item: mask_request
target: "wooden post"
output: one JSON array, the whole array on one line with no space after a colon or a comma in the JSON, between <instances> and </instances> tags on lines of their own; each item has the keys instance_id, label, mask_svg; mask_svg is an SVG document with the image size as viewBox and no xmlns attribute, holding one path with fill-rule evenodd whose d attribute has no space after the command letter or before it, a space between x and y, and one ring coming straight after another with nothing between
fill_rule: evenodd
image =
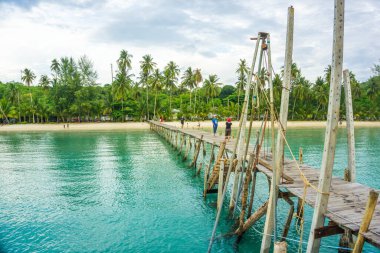
<instances>
[{"instance_id":1,"label":"wooden post","mask_svg":"<svg viewBox=\"0 0 380 253\"><path fill-rule=\"evenodd\" d=\"M188 136L188 139L185 153L183 159L183 161L187 160L191 147L191 138L192 137Z\"/></svg>"},{"instance_id":2,"label":"wooden post","mask_svg":"<svg viewBox=\"0 0 380 253\"><path fill-rule=\"evenodd\" d=\"M379 193L373 190L371 190L369 196L369 197L365 211L363 218L355 245L353 252L354 253L358 253L362 252L362 249L364 244L364 240L363 233L367 232L371 222L373 214L375 210L377 203Z\"/></svg>"},{"instance_id":3,"label":"wooden post","mask_svg":"<svg viewBox=\"0 0 380 253\"><path fill-rule=\"evenodd\" d=\"M270 194L265 226L263 239L261 247L261 252L269 252L271 241L271 234L274 229L274 241L276 241L276 209L277 203L278 187L283 170L284 137L287 129L288 108L289 102L289 93L291 86L291 70L292 62L293 44L294 22L294 9L291 5L288 9L286 44L284 70L284 77L281 102L276 148L274 148L274 143L271 146L272 151L273 169L273 174ZM271 93L271 114L272 142L274 142L274 128L273 117L274 119L273 99L273 90ZM269 63L270 59L270 43L268 46L268 58L269 72L272 73L272 67Z\"/></svg>"},{"instance_id":4,"label":"wooden post","mask_svg":"<svg viewBox=\"0 0 380 253\"><path fill-rule=\"evenodd\" d=\"M248 79L247 88L245 93L245 97L243 105L243 110L241 111L244 111L246 106L248 106L248 102L249 90L251 85L253 74L255 64L257 55L260 37L259 33L256 43L255 52L254 52L252 64L249 72ZM230 175L232 168L232 163L235 157L237 148L238 146L238 141L236 141L233 150L232 155L229 160L230 160L225 182L226 182L223 190L222 201L223 202L227 191L227 187L229 180ZM207 252L210 253L211 251L215 236L216 231L220 217L221 213L221 209L218 209L217 214L212 232L211 238L209 244ZM237 135L238 140L240 137L243 118L244 117L240 117L239 124Z\"/></svg>"},{"instance_id":5,"label":"wooden post","mask_svg":"<svg viewBox=\"0 0 380 253\"><path fill-rule=\"evenodd\" d=\"M355 182L356 178L355 152L355 148L354 127L353 111L352 100L350 80L349 71L347 69L343 71L344 88L345 92L346 115L347 140L348 144L348 181L353 182Z\"/></svg>"},{"instance_id":6,"label":"wooden post","mask_svg":"<svg viewBox=\"0 0 380 253\"><path fill-rule=\"evenodd\" d=\"M237 141L239 142L238 146L237 157L238 160L234 175L234 179L229 207L230 212L232 212L237 203L238 199L238 184L243 173L242 169L243 159L246 160L246 155L244 158L244 144L246 124L248 110L248 106L245 106L243 112L241 116L243 118L242 120L241 133L239 138ZM250 88L251 87L247 87L247 89L249 94Z\"/></svg>"},{"instance_id":7,"label":"wooden post","mask_svg":"<svg viewBox=\"0 0 380 253\"><path fill-rule=\"evenodd\" d=\"M289 229L291 224L292 218L293 220L294 208L294 203L291 199L291 198L287 196L283 196L283 198L290 206L288 213L288 216L286 221L284 225L284 228L282 236L281 241L285 241L288 234ZM275 246L276 244L278 242L275 242Z\"/></svg>"},{"instance_id":8,"label":"wooden post","mask_svg":"<svg viewBox=\"0 0 380 253\"><path fill-rule=\"evenodd\" d=\"M180 132L176 131L175 138L175 150L178 150L178 137L179 133Z\"/></svg>"},{"instance_id":9,"label":"wooden post","mask_svg":"<svg viewBox=\"0 0 380 253\"><path fill-rule=\"evenodd\" d=\"M324 148L320 172L318 189L314 212L310 231L307 249L308 253L319 251L320 243L320 238L315 239L315 229L324 226L324 215L326 211L329 197L328 193L329 193L331 183L335 152L338 127L341 89L342 75L343 53L344 23L344 0L335 0L334 15L334 30L333 39L332 62L332 66L329 97L329 103Z\"/></svg>"},{"instance_id":10,"label":"wooden post","mask_svg":"<svg viewBox=\"0 0 380 253\"><path fill-rule=\"evenodd\" d=\"M343 70L343 83L345 94L346 119L347 139L347 143L348 151L347 149L348 161L348 168L344 170L344 181L355 182L356 178L355 153L355 149L354 126L353 111L351 90L349 70ZM347 248L351 246L353 241L352 234L351 230L345 228L345 232L342 235L340 239L339 246ZM339 250L339 252L347 252L347 250Z\"/></svg>"},{"instance_id":11,"label":"wooden post","mask_svg":"<svg viewBox=\"0 0 380 253\"><path fill-rule=\"evenodd\" d=\"M204 174L204 192L203 197L206 198L208 186L209 173L211 166L211 165L215 158L214 150L215 148L215 142L213 142L211 149L210 155L210 159L208 165L206 165L206 166Z\"/></svg>"},{"instance_id":12,"label":"wooden post","mask_svg":"<svg viewBox=\"0 0 380 253\"><path fill-rule=\"evenodd\" d=\"M274 241L277 241L276 226L276 212L278 188L283 169L283 161L282 157L284 152L284 139L283 134L285 137L287 126L288 109L289 101L289 93L291 86L291 81L290 83L292 61L293 43L294 21L294 9L291 5L288 9L287 28L284 76L284 87L282 92L279 123L276 147L276 150L274 147L274 126L273 91L271 80L272 67L270 63L270 43L268 43L268 62L270 75L269 76L271 90L271 117L272 139L272 143L271 150L272 148L273 172L270 195L269 200L269 204L267 212L263 238L261 246L261 252L269 252L271 244L271 234L274 229Z\"/></svg>"},{"instance_id":13,"label":"wooden post","mask_svg":"<svg viewBox=\"0 0 380 253\"><path fill-rule=\"evenodd\" d=\"M241 207L241 211L239 219L239 227L243 227L244 223L245 213L247 205L248 194L250 181L251 181L252 173L252 168L254 160L254 154L251 153L249 157L249 160L243 186L242 191Z\"/></svg>"},{"instance_id":14,"label":"wooden post","mask_svg":"<svg viewBox=\"0 0 380 253\"><path fill-rule=\"evenodd\" d=\"M183 146L185 142L185 137L184 133L182 133L181 138L180 146L178 154L181 154L183 149Z\"/></svg>"},{"instance_id":15,"label":"wooden post","mask_svg":"<svg viewBox=\"0 0 380 253\"><path fill-rule=\"evenodd\" d=\"M222 205L221 197L222 199L223 188L223 184L224 184L223 180L224 176L224 162L223 158L220 162L219 178L218 183L218 190L217 207L218 209L222 208L221 203Z\"/></svg>"},{"instance_id":16,"label":"wooden post","mask_svg":"<svg viewBox=\"0 0 380 253\"><path fill-rule=\"evenodd\" d=\"M198 157L202 142L203 138L203 136L202 134L200 139L199 139L194 151L194 156L192 161L190 165L191 168L193 166L196 167L196 165Z\"/></svg>"},{"instance_id":17,"label":"wooden post","mask_svg":"<svg viewBox=\"0 0 380 253\"><path fill-rule=\"evenodd\" d=\"M253 225L257 221L263 216L266 214L267 209L268 205L268 201L267 201L262 205L247 219L242 228L240 227L234 232L239 235L241 235L242 234Z\"/></svg>"},{"instance_id":18,"label":"wooden post","mask_svg":"<svg viewBox=\"0 0 380 253\"><path fill-rule=\"evenodd\" d=\"M297 206L297 210L296 213L297 217L302 218L303 218L304 212L304 207L302 205L302 199L300 198L298 198ZM297 219L297 225L300 225L301 219Z\"/></svg>"},{"instance_id":19,"label":"wooden post","mask_svg":"<svg viewBox=\"0 0 380 253\"><path fill-rule=\"evenodd\" d=\"M203 157L202 161L199 164L197 170L196 175L199 175L203 166L205 162L206 152L204 141L201 141L200 145L202 145L202 149ZM203 138L203 135L202 136Z\"/></svg>"},{"instance_id":20,"label":"wooden post","mask_svg":"<svg viewBox=\"0 0 380 253\"><path fill-rule=\"evenodd\" d=\"M299 147L299 164L303 164L303 151L302 147Z\"/></svg>"}]
</instances>

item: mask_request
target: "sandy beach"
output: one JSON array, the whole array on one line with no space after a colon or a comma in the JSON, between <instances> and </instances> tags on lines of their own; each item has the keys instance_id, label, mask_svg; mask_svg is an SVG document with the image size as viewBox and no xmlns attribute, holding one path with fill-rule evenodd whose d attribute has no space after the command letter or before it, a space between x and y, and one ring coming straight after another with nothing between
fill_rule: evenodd
<instances>
[{"instance_id":1,"label":"sandy beach","mask_svg":"<svg viewBox=\"0 0 380 253\"><path fill-rule=\"evenodd\" d=\"M69 129L66 124L61 123L57 124L52 123L48 124L25 124L5 125L0 127L0 132L24 132L53 131L98 131L121 130L138 130L149 129L149 124L142 122L113 123L69 123ZM326 123L325 121L288 121L288 128L321 128L325 127ZM380 122L357 121L355 123L355 127L380 127ZM198 128L198 122L185 122L185 128ZM200 121L200 127L203 128L211 127L211 121ZM164 124L168 124L174 126L180 127L180 124L177 120L172 122L164 122ZM261 124L262 122L254 121L253 126L258 128ZM224 127L226 121L220 121L219 123L220 127ZM233 127L238 126L238 122L234 120ZM346 123L343 121L339 127L345 127Z\"/></svg>"}]
</instances>

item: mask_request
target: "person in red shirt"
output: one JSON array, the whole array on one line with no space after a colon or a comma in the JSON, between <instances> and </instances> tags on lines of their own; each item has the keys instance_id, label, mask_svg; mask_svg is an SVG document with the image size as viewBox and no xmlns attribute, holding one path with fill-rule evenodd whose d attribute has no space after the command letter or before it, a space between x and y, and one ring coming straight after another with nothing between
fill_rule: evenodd
<instances>
[{"instance_id":1,"label":"person in red shirt","mask_svg":"<svg viewBox=\"0 0 380 253\"><path fill-rule=\"evenodd\" d=\"M225 138L226 140L230 140L231 136L232 125L231 118L227 118L226 127L225 134Z\"/></svg>"}]
</instances>

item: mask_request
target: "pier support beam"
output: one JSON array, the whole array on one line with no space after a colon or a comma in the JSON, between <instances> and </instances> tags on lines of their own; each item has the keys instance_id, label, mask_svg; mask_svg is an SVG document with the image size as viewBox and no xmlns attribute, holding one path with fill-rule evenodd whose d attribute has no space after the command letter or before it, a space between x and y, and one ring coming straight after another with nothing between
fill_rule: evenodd
<instances>
[{"instance_id":1,"label":"pier support beam","mask_svg":"<svg viewBox=\"0 0 380 253\"><path fill-rule=\"evenodd\" d=\"M371 190L369 196L369 197L365 211L360 228L353 252L354 253L358 253L362 252L362 249L364 244L364 240L363 233L367 232L374 212L377 204L377 201L379 193L373 190Z\"/></svg>"},{"instance_id":2,"label":"pier support beam","mask_svg":"<svg viewBox=\"0 0 380 253\"><path fill-rule=\"evenodd\" d=\"M325 218L324 215L326 213L329 196L329 192L331 183L334 160L336 145L336 140L338 128L340 101L342 76L343 54L344 22L344 0L335 0L334 13L334 28L333 41L332 64L329 98L329 103L324 148L320 173L318 189L316 202L308 241L307 252L310 253L319 251L320 243L320 239L315 239L315 229L323 226Z\"/></svg>"},{"instance_id":3,"label":"pier support beam","mask_svg":"<svg viewBox=\"0 0 380 253\"><path fill-rule=\"evenodd\" d=\"M294 9L292 6L288 8L287 29L286 43L284 77L281 101L276 148L274 151L274 144L272 144L273 174L269 203L264 230L264 234L261 246L261 252L269 252L271 244L271 235L274 230L274 241L276 241L276 212L278 189L283 170L284 137L287 129L288 108L289 102L289 93L291 86L291 70L292 62L293 44L294 22ZM270 68L269 71L272 72L270 61L270 46L268 49L268 63ZM271 111L273 111L273 98L271 98ZM273 123L272 124L272 136L274 134ZM271 112L271 118L274 118L273 112Z\"/></svg>"},{"instance_id":4,"label":"pier support beam","mask_svg":"<svg viewBox=\"0 0 380 253\"><path fill-rule=\"evenodd\" d=\"M355 146L354 129L353 108L352 103L351 86L350 82L349 69L348 71L347 69L343 71L344 88L345 94L346 116L347 139L348 149L348 181L353 182L355 182L356 178L355 154Z\"/></svg>"},{"instance_id":5,"label":"pier support beam","mask_svg":"<svg viewBox=\"0 0 380 253\"><path fill-rule=\"evenodd\" d=\"M248 105L249 92L251 85L253 74L254 69L260 40L260 35L259 33L256 43L255 50L251 67L249 72L247 86L245 93L245 99L244 97L243 107L242 111L245 111L245 107L249 106ZM227 187L232 169L233 163L232 165L234 158L235 160L236 151L238 147L238 141L236 141L234 145L234 147L232 151L232 155L229 160L229 165L226 177L226 181L222 196L222 202L223 202L227 191ZM212 249L212 247L214 240L221 213L221 209L218 209L212 233L207 252L210 253ZM240 137L243 119L243 117L240 117L239 124L237 135L238 140Z\"/></svg>"},{"instance_id":6,"label":"pier support beam","mask_svg":"<svg viewBox=\"0 0 380 253\"><path fill-rule=\"evenodd\" d=\"M222 208L221 204L222 204L221 198L222 198L223 189L224 181L223 182L224 176L224 162L223 158L220 162L219 177L218 184L218 188L217 205L217 209L218 209Z\"/></svg>"},{"instance_id":7,"label":"pier support beam","mask_svg":"<svg viewBox=\"0 0 380 253\"><path fill-rule=\"evenodd\" d=\"M198 157L202 142L203 138L203 135L201 135L201 137L198 141L195 147L194 156L192 161L190 165L190 167L194 167L192 166L196 167L196 165Z\"/></svg>"}]
</instances>

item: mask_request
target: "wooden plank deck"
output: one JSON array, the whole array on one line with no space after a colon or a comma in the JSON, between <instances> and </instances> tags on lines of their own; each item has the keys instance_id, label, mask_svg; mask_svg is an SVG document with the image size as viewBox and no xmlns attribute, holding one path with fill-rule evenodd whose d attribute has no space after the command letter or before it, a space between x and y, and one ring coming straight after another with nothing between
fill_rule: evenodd
<instances>
[{"instance_id":1,"label":"wooden plank deck","mask_svg":"<svg viewBox=\"0 0 380 253\"><path fill-rule=\"evenodd\" d=\"M330 189L330 194L326 217L342 228L350 229L354 234L358 233L368 198L371 188L362 184L349 182L337 177L333 177ZM295 162L285 158L284 165L284 174L292 178L293 182L285 182L280 185L280 190L286 190L295 196L302 198L304 188L304 184L301 178ZM203 141L210 144L214 143L218 147L224 140L224 136L213 136L212 132L207 132L200 130L187 128L181 129L177 127L154 121L148 121L152 124L199 139L203 136ZM379 198L368 232L363 234L366 241L380 248L380 200ZM301 163L299 167L306 177L313 185L318 186L320 170ZM258 170L271 178L272 176L272 171L266 167L271 164L271 156L266 154L266 157L260 157L260 163L258 166ZM314 189L308 188L305 201L309 206L314 207L317 193ZM232 152L235 140L230 140L226 145L226 150ZM249 145L249 153L253 152L255 146Z\"/></svg>"}]
</instances>

